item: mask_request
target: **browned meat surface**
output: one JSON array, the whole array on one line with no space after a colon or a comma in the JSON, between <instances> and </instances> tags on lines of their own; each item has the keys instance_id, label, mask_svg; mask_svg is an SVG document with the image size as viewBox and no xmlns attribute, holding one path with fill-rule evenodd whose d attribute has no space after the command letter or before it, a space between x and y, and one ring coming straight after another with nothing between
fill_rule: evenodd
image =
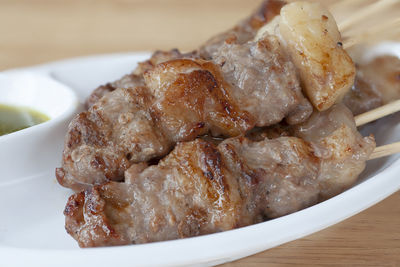
<instances>
[{"instance_id":1,"label":"browned meat surface","mask_svg":"<svg viewBox=\"0 0 400 267\"><path fill-rule=\"evenodd\" d=\"M385 104L397 99L400 99L400 59L393 56L382 56L376 58L370 62L365 64L359 64L357 67L357 74L355 84L350 92L345 96L344 101L345 105L350 108L353 114L357 115Z\"/></svg>"},{"instance_id":2,"label":"browned meat surface","mask_svg":"<svg viewBox=\"0 0 400 267\"><path fill-rule=\"evenodd\" d=\"M185 59L165 62L158 65L153 69L144 74L144 78L150 91L159 101L152 106L152 113L155 119L161 126L164 132L175 142L192 140L198 136L206 134L210 131L215 136L235 136L245 132L254 125L254 121L253 116L241 108L230 94L232 90L230 85L224 81L220 68L211 62L200 60L196 61Z\"/></svg>"},{"instance_id":3,"label":"browned meat surface","mask_svg":"<svg viewBox=\"0 0 400 267\"><path fill-rule=\"evenodd\" d=\"M232 44L222 48L216 62L190 59L177 59L163 62L149 68L147 63L139 66L144 71L142 83L146 86L119 88L103 97L87 111L76 117L70 125L65 144L62 166L56 173L58 180L62 185L79 190L91 184L101 184L108 180L122 180L124 171L132 164L146 161L166 155L176 142L193 140L198 136L208 134L227 137L244 134L255 126L266 126L280 121L286 117L288 123L299 123L305 120L312 112L311 104L302 95L293 65L285 58L280 44L275 37L266 35L264 39L242 45Z\"/></svg>"},{"instance_id":4,"label":"browned meat surface","mask_svg":"<svg viewBox=\"0 0 400 267\"><path fill-rule=\"evenodd\" d=\"M65 210L67 231L84 247L138 243L143 243L187 237L227 230L255 222L252 209L246 209L239 185L222 161L221 155L215 146L205 141L198 140L193 142L179 144L173 152L156 166L151 166L143 170L141 166L133 166L126 173L126 183L119 183L111 182L71 196Z\"/></svg>"},{"instance_id":5,"label":"browned meat surface","mask_svg":"<svg viewBox=\"0 0 400 267\"><path fill-rule=\"evenodd\" d=\"M211 59L214 55L225 42L235 42L241 44L245 43L253 39L256 35L258 30L264 25L273 19L277 15L279 15L281 7L286 4L284 1L276 0L265 0L257 10L249 17L242 21L237 25L233 28L227 31L217 35L213 37L200 47L199 52L200 56L205 59Z\"/></svg>"},{"instance_id":6,"label":"browned meat surface","mask_svg":"<svg viewBox=\"0 0 400 267\"><path fill-rule=\"evenodd\" d=\"M137 67L132 73L124 76L120 79L108 84L100 86L94 90L91 94L87 99L85 104L87 109L94 105L101 97L110 92L118 88L134 88L137 86L143 86L144 84L143 78L142 76L145 71L152 68L158 64L169 60L183 58L197 58L196 53L188 53L184 54L180 53L177 49L173 49L169 51L158 51L154 52L150 59L143 62L139 62Z\"/></svg>"},{"instance_id":7,"label":"browned meat surface","mask_svg":"<svg viewBox=\"0 0 400 267\"><path fill-rule=\"evenodd\" d=\"M362 138L356 129L351 113L342 106L336 106L322 113L315 113L309 121L292 130L305 139L294 137L283 137L253 141L243 137L229 138L217 145L201 139L184 143L179 143L171 153L156 165L147 167L144 163L133 165L125 173L125 183L110 182L103 185L93 187L70 197L65 210L67 231L77 240L80 246L85 247L144 243L207 234L231 229L259 222L263 220L277 217L302 209L340 192L352 185L363 168L375 145L372 137Z\"/></svg>"},{"instance_id":8,"label":"browned meat surface","mask_svg":"<svg viewBox=\"0 0 400 267\"><path fill-rule=\"evenodd\" d=\"M266 35L260 41L254 42L251 41L244 44L230 43L225 43L214 55L214 61L221 66L225 79L233 85L233 94L239 106L254 116L257 122L256 126L265 126L280 122L285 116L289 124L296 124L301 122L308 118L312 112L312 107L308 100L302 94L294 65L285 55L284 49L275 36L271 35Z\"/></svg>"},{"instance_id":9,"label":"browned meat surface","mask_svg":"<svg viewBox=\"0 0 400 267\"><path fill-rule=\"evenodd\" d=\"M147 160L158 155L167 153L171 146L170 142L157 127L151 118L149 107L153 101L153 96L148 93L147 87L135 87L137 88L118 89L113 91L99 101L87 111L76 116L70 124L65 141L62 164L62 168L57 169L56 174L58 181L63 185L78 190L92 184L105 182L109 180L122 180L124 171L134 162Z\"/></svg>"},{"instance_id":10,"label":"browned meat surface","mask_svg":"<svg viewBox=\"0 0 400 267\"><path fill-rule=\"evenodd\" d=\"M187 53L182 53L177 49L173 49L169 51L158 51L154 52L149 60L143 62L139 62L137 68L132 72L137 75L142 75L147 71L152 69L157 65L159 64L170 60L186 58L195 59L199 59L199 57L196 51Z\"/></svg>"}]
</instances>

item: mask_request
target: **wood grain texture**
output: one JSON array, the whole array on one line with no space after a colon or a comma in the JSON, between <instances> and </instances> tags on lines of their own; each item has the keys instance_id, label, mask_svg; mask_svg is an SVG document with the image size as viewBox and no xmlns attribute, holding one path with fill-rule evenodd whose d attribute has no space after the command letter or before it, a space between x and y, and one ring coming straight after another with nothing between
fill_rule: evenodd
<instances>
[{"instance_id":1,"label":"wood grain texture","mask_svg":"<svg viewBox=\"0 0 400 267\"><path fill-rule=\"evenodd\" d=\"M319 232L306 237L280 246L235 262L226 264L221 266L228 267L250 266L248 267L269 266L370 266L400 266L400 191L390 197L365 211L342 222Z\"/></svg>"},{"instance_id":2,"label":"wood grain texture","mask_svg":"<svg viewBox=\"0 0 400 267\"><path fill-rule=\"evenodd\" d=\"M177 47L183 50L191 50L214 34L230 27L256 7L260 0L205 0L201 1L187 0L109 0L0 0L0 70L42 63L65 58L105 53L166 49ZM291 266L295 265L306 266L316 265L323 266L400 266L400 193L398 192L375 206L341 223L320 232L250 257L224 265L229 266Z\"/></svg>"},{"instance_id":3,"label":"wood grain texture","mask_svg":"<svg viewBox=\"0 0 400 267\"><path fill-rule=\"evenodd\" d=\"M373 109L361 114L354 117L356 124L357 127L361 126L368 123L384 117L397 112L400 111L400 100L394 100L394 101L374 109Z\"/></svg>"}]
</instances>

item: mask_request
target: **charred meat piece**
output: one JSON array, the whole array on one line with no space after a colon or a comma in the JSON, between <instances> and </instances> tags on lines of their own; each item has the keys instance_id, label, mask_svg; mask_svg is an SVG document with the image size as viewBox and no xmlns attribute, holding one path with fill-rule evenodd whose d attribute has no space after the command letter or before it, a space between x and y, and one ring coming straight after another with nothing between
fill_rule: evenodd
<instances>
[{"instance_id":1,"label":"charred meat piece","mask_svg":"<svg viewBox=\"0 0 400 267\"><path fill-rule=\"evenodd\" d=\"M79 190L93 184L99 184L111 180L122 180L124 172L133 162L145 161L154 156L168 153L172 145L159 129L152 119L149 109L155 98L149 94L147 87L136 87L132 88L114 90L101 99L87 111L79 114L72 121L69 126L65 141L62 162L62 168L56 169L56 176L60 184L75 190Z\"/></svg>"},{"instance_id":2,"label":"charred meat piece","mask_svg":"<svg viewBox=\"0 0 400 267\"><path fill-rule=\"evenodd\" d=\"M126 183L117 183L113 182L81 192L70 197L65 212L67 218L66 229L73 237L77 239L81 247L87 247L136 243L137 244L164 240L168 240L218 232L254 223L251 205L246 209L243 198L240 193L241 188L222 160L222 156L215 146L205 141L198 140L179 144L169 155L156 166L151 166L138 173L137 166L132 166L126 173ZM96 209L88 209L89 205Z\"/></svg>"},{"instance_id":3,"label":"charred meat piece","mask_svg":"<svg viewBox=\"0 0 400 267\"><path fill-rule=\"evenodd\" d=\"M120 79L108 84L100 86L94 90L91 94L87 99L85 105L87 109L94 105L98 100L106 94L118 88L133 88L144 85L143 74L145 71L150 69L160 63L170 60L182 58L199 58L195 53L189 53L181 54L178 49L173 49L169 51L158 51L154 52L150 59L143 62L139 62L135 70L130 74L125 75Z\"/></svg>"},{"instance_id":4,"label":"charred meat piece","mask_svg":"<svg viewBox=\"0 0 400 267\"><path fill-rule=\"evenodd\" d=\"M372 137L362 137L357 131L351 113L342 106L336 106L322 113L317 113L307 122L293 130L305 139L297 137L283 137L253 141L243 137L228 138L218 145L200 139L184 143L179 143L171 153L156 165L146 167L144 163L133 165L125 172L125 183L110 182L73 195L69 199L64 213L66 217L66 229L78 242L81 247L135 244L174 239L219 232L256 223L268 219L274 218L300 210L341 192L351 186L365 166L365 162L376 145Z\"/></svg>"},{"instance_id":5,"label":"charred meat piece","mask_svg":"<svg viewBox=\"0 0 400 267\"><path fill-rule=\"evenodd\" d=\"M400 98L400 59L393 56L380 56L370 62L363 64L357 64L357 74L355 83L351 90L344 98L345 105L352 111L354 115L357 115L378 107Z\"/></svg>"},{"instance_id":6,"label":"charred meat piece","mask_svg":"<svg viewBox=\"0 0 400 267\"><path fill-rule=\"evenodd\" d=\"M254 126L253 114L251 114L238 105L240 104L232 95L232 86L224 80L220 68L210 61L182 59L183 60L174 60L162 63L144 74L144 78L151 94L155 96L158 101L152 105L151 109L153 117L170 139L176 142L192 140L198 136L203 135L211 131L212 135L217 136L234 136L242 134Z\"/></svg>"},{"instance_id":7,"label":"charred meat piece","mask_svg":"<svg viewBox=\"0 0 400 267\"><path fill-rule=\"evenodd\" d=\"M87 111L77 116L70 125L65 144L62 166L56 173L59 182L63 185L78 190L86 187L91 184L101 184L108 180L122 180L124 171L132 164L162 157L172 149L176 142L193 140L198 136L209 134L216 136L230 137L244 134L255 126L265 126L278 122L287 116L287 123L298 123L304 121L312 112L311 104L302 96L293 65L283 54L282 47L274 36L265 36L263 40L221 49L217 64L211 61L188 59L177 59L164 62L146 70L142 77L144 85L133 88L119 88L105 95Z\"/></svg>"},{"instance_id":8,"label":"charred meat piece","mask_svg":"<svg viewBox=\"0 0 400 267\"><path fill-rule=\"evenodd\" d=\"M279 0L265 0L261 5L252 15L241 22L233 28L227 31L217 35L213 37L200 47L199 52L200 56L205 59L212 59L214 55L226 41L227 43L234 42L239 44L243 44L253 39L256 35L258 30L264 25L273 19L277 15L279 15L281 8L287 3Z\"/></svg>"}]
</instances>

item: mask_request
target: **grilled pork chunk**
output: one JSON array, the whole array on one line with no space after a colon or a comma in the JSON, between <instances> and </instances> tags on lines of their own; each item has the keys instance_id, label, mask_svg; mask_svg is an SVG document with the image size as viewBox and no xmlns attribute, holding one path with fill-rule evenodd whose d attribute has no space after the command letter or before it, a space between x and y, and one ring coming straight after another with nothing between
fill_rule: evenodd
<instances>
[{"instance_id":1,"label":"grilled pork chunk","mask_svg":"<svg viewBox=\"0 0 400 267\"><path fill-rule=\"evenodd\" d=\"M87 189L70 197L64 212L66 219L66 229L78 242L81 247L135 244L174 239L213 233L244 226L291 213L307 207L341 192L351 186L365 166L365 162L376 146L372 137L363 137L357 132L351 112L342 106L335 106L324 112L314 114L309 121L291 130L299 137L288 136L254 141L244 137L228 138L217 145L202 139L178 144L173 151L156 165L148 166L144 163L132 165L125 173L125 183L112 182Z\"/></svg>"},{"instance_id":2,"label":"grilled pork chunk","mask_svg":"<svg viewBox=\"0 0 400 267\"><path fill-rule=\"evenodd\" d=\"M87 109L94 105L98 100L106 94L119 88L134 88L138 86L144 86L143 73L148 70L151 69L158 64L166 61L171 60L183 58L199 58L195 53L189 53L181 54L177 49L173 49L169 51L157 51L152 54L151 58L143 62L139 62L135 70L130 74L124 76L118 80L98 87L92 92L86 101L85 105Z\"/></svg>"}]
</instances>

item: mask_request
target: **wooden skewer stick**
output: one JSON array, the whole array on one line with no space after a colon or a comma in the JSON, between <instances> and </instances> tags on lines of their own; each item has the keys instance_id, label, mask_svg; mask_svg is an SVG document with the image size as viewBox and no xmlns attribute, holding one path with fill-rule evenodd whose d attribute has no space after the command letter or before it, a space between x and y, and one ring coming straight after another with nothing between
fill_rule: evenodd
<instances>
[{"instance_id":1,"label":"wooden skewer stick","mask_svg":"<svg viewBox=\"0 0 400 267\"><path fill-rule=\"evenodd\" d=\"M394 113L400 110L400 100L397 100L390 103L356 116L354 117L356 124L356 126L360 126L383 117ZM400 142L396 142L394 143L377 147L375 149L368 160L370 160L387 156L395 154L400 152Z\"/></svg>"},{"instance_id":2,"label":"wooden skewer stick","mask_svg":"<svg viewBox=\"0 0 400 267\"><path fill-rule=\"evenodd\" d=\"M354 117L356 124L357 127L378 119L383 117L394 113L398 111L400 111L400 100L397 100L377 108L364 113L356 116Z\"/></svg>"},{"instance_id":3,"label":"wooden skewer stick","mask_svg":"<svg viewBox=\"0 0 400 267\"><path fill-rule=\"evenodd\" d=\"M368 160L370 160L387 156L392 155L398 153L400 153L400 142L396 142L394 143L377 147L375 149Z\"/></svg>"},{"instance_id":4,"label":"wooden skewer stick","mask_svg":"<svg viewBox=\"0 0 400 267\"><path fill-rule=\"evenodd\" d=\"M372 15L384 9L389 7L391 5L398 3L398 0L381 0L377 2L367 6L359 10L351 16L350 16L345 20L339 23L339 28L341 32L345 31L353 25L357 24L360 21L367 18Z\"/></svg>"}]
</instances>

